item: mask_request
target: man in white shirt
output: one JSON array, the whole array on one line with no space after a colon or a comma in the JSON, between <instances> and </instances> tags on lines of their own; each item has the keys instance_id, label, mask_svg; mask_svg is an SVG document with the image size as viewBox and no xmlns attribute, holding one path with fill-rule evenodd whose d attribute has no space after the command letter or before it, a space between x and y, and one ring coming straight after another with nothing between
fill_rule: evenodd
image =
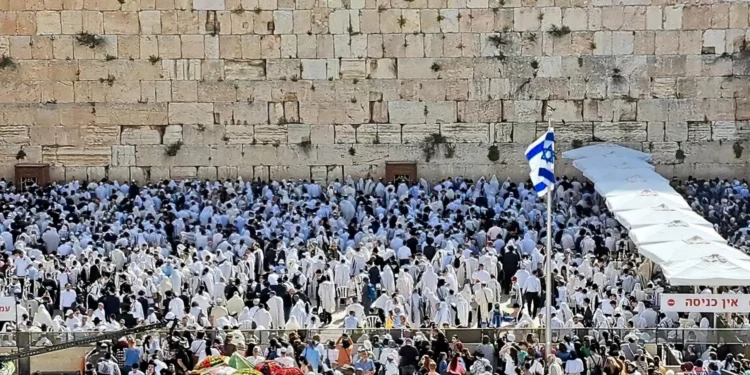
<instances>
[{"instance_id":1,"label":"man in white shirt","mask_svg":"<svg viewBox=\"0 0 750 375\"><path fill-rule=\"evenodd\" d=\"M287 368L296 367L294 358L288 355L288 351L287 348L282 347L280 350L281 356L276 359L277 362Z\"/></svg>"},{"instance_id":2,"label":"man in white shirt","mask_svg":"<svg viewBox=\"0 0 750 375\"><path fill-rule=\"evenodd\" d=\"M139 370L139 366L138 364L134 364L132 365L132 369L129 373L129 375L144 375L144 373L143 372Z\"/></svg>"},{"instance_id":3,"label":"man in white shirt","mask_svg":"<svg viewBox=\"0 0 750 375\"><path fill-rule=\"evenodd\" d=\"M59 307L61 311L65 311L71 308L74 302L76 302L77 294L72 288L69 283L65 285L65 290L60 293L60 302Z\"/></svg>"},{"instance_id":4,"label":"man in white shirt","mask_svg":"<svg viewBox=\"0 0 750 375\"><path fill-rule=\"evenodd\" d=\"M412 254L410 248L405 245L401 245L397 250L397 256L399 260L401 266L408 264L410 258Z\"/></svg>"},{"instance_id":5,"label":"man in white shirt","mask_svg":"<svg viewBox=\"0 0 750 375\"><path fill-rule=\"evenodd\" d=\"M524 294L527 305L527 309L529 314L532 318L536 316L536 312L540 307L541 282L538 277L538 272L536 269L528 278L524 284L523 289Z\"/></svg>"},{"instance_id":6,"label":"man in white shirt","mask_svg":"<svg viewBox=\"0 0 750 375\"><path fill-rule=\"evenodd\" d=\"M359 324L354 311L349 311L349 315L348 316L344 318L344 328L347 329L353 329L351 330L358 328Z\"/></svg>"},{"instance_id":7,"label":"man in white shirt","mask_svg":"<svg viewBox=\"0 0 750 375\"><path fill-rule=\"evenodd\" d=\"M489 273L484 269L484 265L483 264L479 264L478 266L478 270L472 275L472 278L476 281L477 279L480 283L485 284L489 282L491 277Z\"/></svg>"}]
</instances>

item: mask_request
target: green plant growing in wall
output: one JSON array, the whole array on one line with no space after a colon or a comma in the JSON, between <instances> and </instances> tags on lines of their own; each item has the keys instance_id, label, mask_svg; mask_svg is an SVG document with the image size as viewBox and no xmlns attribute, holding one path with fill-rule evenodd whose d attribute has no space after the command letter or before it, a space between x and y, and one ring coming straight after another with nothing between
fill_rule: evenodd
<instances>
[{"instance_id":1,"label":"green plant growing in wall","mask_svg":"<svg viewBox=\"0 0 750 375\"><path fill-rule=\"evenodd\" d=\"M183 145L183 141L178 141L169 145L165 148L165 154L168 156L172 157L176 156L179 151Z\"/></svg>"},{"instance_id":2,"label":"green plant growing in wall","mask_svg":"<svg viewBox=\"0 0 750 375\"><path fill-rule=\"evenodd\" d=\"M300 147L305 154L309 154L312 148L312 144L310 139L308 138L310 137L305 137L299 144Z\"/></svg>"},{"instance_id":3,"label":"green plant growing in wall","mask_svg":"<svg viewBox=\"0 0 750 375\"><path fill-rule=\"evenodd\" d=\"M153 64L151 65L154 65L162 59L158 56L152 55L150 56L149 57L149 62Z\"/></svg>"},{"instance_id":4,"label":"green plant growing in wall","mask_svg":"<svg viewBox=\"0 0 750 375\"><path fill-rule=\"evenodd\" d=\"M431 70L434 72L439 72L442 68L441 64L434 62L431 66Z\"/></svg>"},{"instance_id":5,"label":"green plant growing in wall","mask_svg":"<svg viewBox=\"0 0 750 375\"><path fill-rule=\"evenodd\" d=\"M92 49L104 44L104 39L100 36L86 32L80 32L76 37L77 42L81 45L87 46Z\"/></svg>"},{"instance_id":6,"label":"green plant growing in wall","mask_svg":"<svg viewBox=\"0 0 750 375\"><path fill-rule=\"evenodd\" d=\"M456 150L456 146L455 145L450 143L446 143L445 146L444 156L448 159L452 159L455 155Z\"/></svg>"},{"instance_id":7,"label":"green plant growing in wall","mask_svg":"<svg viewBox=\"0 0 750 375\"><path fill-rule=\"evenodd\" d=\"M9 56L3 55L0 59L0 70L9 69L15 69L17 65L13 59Z\"/></svg>"},{"instance_id":8,"label":"green plant growing in wall","mask_svg":"<svg viewBox=\"0 0 750 375\"><path fill-rule=\"evenodd\" d=\"M101 83L105 83L109 86L112 87L116 79L114 75L110 74L105 78L100 78L99 81Z\"/></svg>"},{"instance_id":9,"label":"green plant growing in wall","mask_svg":"<svg viewBox=\"0 0 750 375\"><path fill-rule=\"evenodd\" d=\"M740 142L739 141L735 141L733 145L733 151L735 155L735 158L738 159L742 157L742 154L744 150L744 148Z\"/></svg>"},{"instance_id":10,"label":"green plant growing in wall","mask_svg":"<svg viewBox=\"0 0 750 375\"><path fill-rule=\"evenodd\" d=\"M105 60L107 61L111 61L117 59L117 57L112 55L106 55Z\"/></svg>"},{"instance_id":11,"label":"green plant growing in wall","mask_svg":"<svg viewBox=\"0 0 750 375\"><path fill-rule=\"evenodd\" d=\"M435 155L437 151L438 144L447 143L447 138L438 133L432 133L423 140L421 147L426 162L429 162Z\"/></svg>"},{"instance_id":12,"label":"green plant growing in wall","mask_svg":"<svg viewBox=\"0 0 750 375\"><path fill-rule=\"evenodd\" d=\"M568 26L564 26L560 27L556 25L552 25L549 31L548 32L549 34L555 37L561 37L570 34L571 30Z\"/></svg>"},{"instance_id":13,"label":"green plant growing in wall","mask_svg":"<svg viewBox=\"0 0 750 375\"><path fill-rule=\"evenodd\" d=\"M686 156L683 150L679 149L677 149L675 153L675 157L679 162L683 162L686 157Z\"/></svg>"},{"instance_id":14,"label":"green plant growing in wall","mask_svg":"<svg viewBox=\"0 0 750 375\"><path fill-rule=\"evenodd\" d=\"M488 152L487 156L489 160L493 162L497 162L499 160L500 156L499 150L498 146L494 145L493 145L488 148Z\"/></svg>"},{"instance_id":15,"label":"green plant growing in wall","mask_svg":"<svg viewBox=\"0 0 750 375\"><path fill-rule=\"evenodd\" d=\"M403 16L400 16L398 20L398 23L400 27L404 27L406 25L407 21Z\"/></svg>"},{"instance_id":16,"label":"green plant growing in wall","mask_svg":"<svg viewBox=\"0 0 750 375\"><path fill-rule=\"evenodd\" d=\"M354 156L356 155L356 151L354 147L353 146L349 146L351 147L348 150L348 152L350 156Z\"/></svg>"},{"instance_id":17,"label":"green plant growing in wall","mask_svg":"<svg viewBox=\"0 0 750 375\"><path fill-rule=\"evenodd\" d=\"M488 41L496 48L500 48L502 45L506 45L510 43L504 38L502 34L493 34L488 37Z\"/></svg>"},{"instance_id":18,"label":"green plant growing in wall","mask_svg":"<svg viewBox=\"0 0 750 375\"><path fill-rule=\"evenodd\" d=\"M575 139L571 141L571 148L573 149L577 149L583 147L583 141L579 139Z\"/></svg>"}]
</instances>

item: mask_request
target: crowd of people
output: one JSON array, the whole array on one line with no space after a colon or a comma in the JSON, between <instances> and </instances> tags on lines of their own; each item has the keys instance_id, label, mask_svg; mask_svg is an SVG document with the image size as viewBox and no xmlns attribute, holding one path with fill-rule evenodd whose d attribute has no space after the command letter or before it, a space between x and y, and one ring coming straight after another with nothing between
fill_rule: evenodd
<instances>
[{"instance_id":1,"label":"crowd of people","mask_svg":"<svg viewBox=\"0 0 750 375\"><path fill-rule=\"evenodd\" d=\"M39 346L59 340L175 319L186 336L123 341L109 347L99 363L118 362L114 347L121 347L120 366L131 348L142 352L127 363L143 370L182 372L204 357L245 349L248 356L306 365L312 373L348 367L368 375L375 372L432 373L570 374L663 373L659 359L648 355L642 344L655 341L650 329L710 328L712 319L699 313L681 314L659 311L658 294L671 291L659 269L641 258L624 230L612 217L590 183L573 178L557 179L551 234L546 231L546 204L524 183L491 179L450 178L431 184L423 180L411 183L348 178L325 185L312 181L166 181L144 185L108 181L27 186L22 190L0 180L0 271L4 276L2 294L18 297L18 320L3 325L6 334L16 329L37 334ZM672 182L694 210L703 214L734 247L747 247L748 185L743 181L690 179ZM688 357L689 347L674 349L688 368L743 369L744 359L710 349L695 331L697 358ZM444 332L454 328L507 328L473 350L449 342ZM557 347L547 354L536 335L517 340L510 330L539 329L549 313ZM417 337L351 339L360 327L409 331L424 328ZM326 344L311 333L330 327L342 328L348 335ZM276 336L270 353L259 333L266 329L297 331L294 337ZM747 316L735 315L726 323L731 327L749 328ZM552 282L552 306L544 305L546 282ZM553 272L546 276L543 265L551 255ZM101 375L116 375L109 365L98 368ZM543 246L552 235L552 254ZM246 332L260 337L255 346ZM336 362L326 355L334 349L337 353ZM713 292L742 293L736 288Z\"/></svg>"}]
</instances>

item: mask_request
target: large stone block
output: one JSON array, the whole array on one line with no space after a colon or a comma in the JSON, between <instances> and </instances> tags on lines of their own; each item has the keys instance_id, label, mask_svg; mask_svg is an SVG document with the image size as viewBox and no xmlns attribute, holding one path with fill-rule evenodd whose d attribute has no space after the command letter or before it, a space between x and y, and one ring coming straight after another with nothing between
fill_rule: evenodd
<instances>
[{"instance_id":1,"label":"large stone block","mask_svg":"<svg viewBox=\"0 0 750 375\"><path fill-rule=\"evenodd\" d=\"M214 122L213 103L169 103L169 124L200 124L204 125L213 124Z\"/></svg>"},{"instance_id":2,"label":"large stone block","mask_svg":"<svg viewBox=\"0 0 750 375\"><path fill-rule=\"evenodd\" d=\"M426 117L425 111L426 109L425 104L421 102L409 102L400 101L396 102L388 102L389 117L391 122L403 124L421 124L425 123Z\"/></svg>"}]
</instances>

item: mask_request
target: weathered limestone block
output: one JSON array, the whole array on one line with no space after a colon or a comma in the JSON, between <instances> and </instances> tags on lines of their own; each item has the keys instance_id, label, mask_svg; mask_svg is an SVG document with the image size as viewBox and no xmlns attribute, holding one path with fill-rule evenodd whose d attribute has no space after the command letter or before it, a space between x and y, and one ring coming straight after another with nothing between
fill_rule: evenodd
<instances>
[{"instance_id":1,"label":"weathered limestone block","mask_svg":"<svg viewBox=\"0 0 750 375\"><path fill-rule=\"evenodd\" d=\"M687 122L683 121L668 121L665 125L665 141L673 141L680 142L688 140L688 127Z\"/></svg>"},{"instance_id":2,"label":"weathered limestone block","mask_svg":"<svg viewBox=\"0 0 750 375\"><path fill-rule=\"evenodd\" d=\"M490 125L490 136L492 137L490 141L492 143L509 143L513 141L513 123L494 123Z\"/></svg>"},{"instance_id":3,"label":"weathered limestone block","mask_svg":"<svg viewBox=\"0 0 750 375\"><path fill-rule=\"evenodd\" d=\"M107 166L111 164L111 147L107 146L76 147L74 146L42 146L42 162L54 165L75 166Z\"/></svg>"},{"instance_id":4,"label":"weathered limestone block","mask_svg":"<svg viewBox=\"0 0 750 375\"><path fill-rule=\"evenodd\" d=\"M425 114L425 104L421 102L413 102L397 101L397 102L388 102L389 117L391 122L405 124L422 124L426 121Z\"/></svg>"},{"instance_id":5,"label":"weathered limestone block","mask_svg":"<svg viewBox=\"0 0 750 375\"><path fill-rule=\"evenodd\" d=\"M595 123L593 133L595 140L600 141L615 142L619 143L628 142L643 142L647 141L647 123L643 122L603 122L599 123Z\"/></svg>"},{"instance_id":6,"label":"weathered limestone block","mask_svg":"<svg viewBox=\"0 0 750 375\"><path fill-rule=\"evenodd\" d=\"M285 143L287 139L287 125L280 125L274 124L272 125L256 125L254 128L255 139L257 143L264 144L279 144L283 142Z\"/></svg>"},{"instance_id":7,"label":"weathered limestone block","mask_svg":"<svg viewBox=\"0 0 750 375\"><path fill-rule=\"evenodd\" d=\"M192 145L184 144L177 152L176 156L170 156L166 153L168 145L140 145L136 146L136 166L158 166L162 167L185 166L189 166L210 165L210 155L209 146L203 145Z\"/></svg>"},{"instance_id":8,"label":"weathered limestone block","mask_svg":"<svg viewBox=\"0 0 750 375\"><path fill-rule=\"evenodd\" d=\"M533 101L515 100L513 101L505 101L503 105L505 109L503 120L513 122L533 122L542 120L542 101Z\"/></svg>"},{"instance_id":9,"label":"weathered limestone block","mask_svg":"<svg viewBox=\"0 0 750 375\"><path fill-rule=\"evenodd\" d=\"M14 146L27 145L31 142L29 131L29 127L25 125L0 125L0 146Z\"/></svg>"},{"instance_id":10,"label":"weathered limestone block","mask_svg":"<svg viewBox=\"0 0 750 375\"><path fill-rule=\"evenodd\" d=\"M434 133L439 134L440 130L440 124L405 124L401 126L401 139L403 144L418 144L424 141L426 137Z\"/></svg>"},{"instance_id":11,"label":"weathered limestone block","mask_svg":"<svg viewBox=\"0 0 750 375\"><path fill-rule=\"evenodd\" d=\"M450 142L467 143L489 143L489 124L483 123L452 123L450 124L444 123L440 125L440 134L446 137Z\"/></svg>"},{"instance_id":12,"label":"weathered limestone block","mask_svg":"<svg viewBox=\"0 0 750 375\"><path fill-rule=\"evenodd\" d=\"M570 123L572 122L561 123L553 122L553 126L555 131L556 142L558 140L562 143L569 144L574 141L577 140L584 142L589 142L594 140L594 127L593 123L583 122L585 123ZM548 127L548 122L543 122L541 123L537 123L536 132L537 138L547 131Z\"/></svg>"},{"instance_id":13,"label":"weathered limestone block","mask_svg":"<svg viewBox=\"0 0 750 375\"><path fill-rule=\"evenodd\" d=\"M210 124L206 125L200 124L186 124L182 126L182 142L187 145L197 145L220 144L227 143L222 140L225 136L225 125L217 124ZM163 144L172 144L175 142L168 142L164 140Z\"/></svg>"},{"instance_id":14,"label":"weathered limestone block","mask_svg":"<svg viewBox=\"0 0 750 375\"><path fill-rule=\"evenodd\" d=\"M647 122L647 141L652 142L663 142L665 139L665 122Z\"/></svg>"},{"instance_id":15,"label":"weathered limestone block","mask_svg":"<svg viewBox=\"0 0 750 375\"><path fill-rule=\"evenodd\" d=\"M169 124L197 124L208 125L214 123L213 107L213 103L169 103Z\"/></svg>"},{"instance_id":16,"label":"weathered limestone block","mask_svg":"<svg viewBox=\"0 0 750 375\"><path fill-rule=\"evenodd\" d=\"M357 137L357 128L359 125L354 126L350 125L334 125L334 131L335 133L334 140L336 144L351 144L356 143Z\"/></svg>"},{"instance_id":17,"label":"weathered limestone block","mask_svg":"<svg viewBox=\"0 0 750 375\"><path fill-rule=\"evenodd\" d=\"M476 101L458 102L458 122L485 122L487 123L503 121L503 109L501 101L491 101Z\"/></svg>"},{"instance_id":18,"label":"weathered limestone block","mask_svg":"<svg viewBox=\"0 0 750 375\"><path fill-rule=\"evenodd\" d=\"M322 125L318 124L316 125L310 125L310 139L312 144L317 145L325 145L334 143L335 139L335 125Z\"/></svg>"},{"instance_id":19,"label":"weathered limestone block","mask_svg":"<svg viewBox=\"0 0 750 375\"><path fill-rule=\"evenodd\" d=\"M160 131L156 127L148 126L124 126L120 135L122 143L126 145L158 144L161 144L162 138Z\"/></svg>"},{"instance_id":20,"label":"weathered limestone block","mask_svg":"<svg viewBox=\"0 0 750 375\"><path fill-rule=\"evenodd\" d=\"M252 60L238 61L226 61L224 69L226 80L258 80L265 79L266 75L266 65L264 60Z\"/></svg>"}]
</instances>

